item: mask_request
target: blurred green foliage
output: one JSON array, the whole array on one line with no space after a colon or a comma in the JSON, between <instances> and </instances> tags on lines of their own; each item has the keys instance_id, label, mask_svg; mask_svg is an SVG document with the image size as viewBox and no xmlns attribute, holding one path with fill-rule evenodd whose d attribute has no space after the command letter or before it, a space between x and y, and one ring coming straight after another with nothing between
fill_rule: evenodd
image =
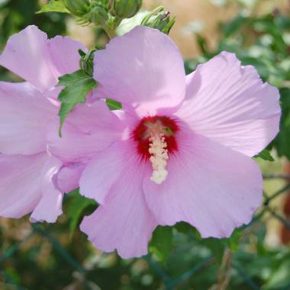
<instances>
[{"instance_id":1,"label":"blurred green foliage","mask_svg":"<svg viewBox=\"0 0 290 290\"><path fill-rule=\"evenodd\" d=\"M123 260L114 254L102 254L96 251L87 241L85 236L77 230L69 240L69 213L56 225L35 224L29 227L26 219L22 223L9 221L6 230L1 229L2 241L0 248L1 252L0 263L0 290L1 288L1 279L7 285L11 284L16 285L15 289L44 290L59 289L70 290L87 289L124 290L191 289L208 289L216 282L219 268L225 252L231 243L232 252L230 273L231 277L229 290L259 289L268 290L289 290L290 285L289 274L290 248L282 247L274 249L269 249L264 242L266 231L265 226L260 222L255 222L242 231L237 231L231 240L199 239L193 229L185 224L180 224L174 229L165 228L165 236L155 235L161 248L165 247L166 257L162 256L160 262L160 252L155 252L141 259ZM73 200L70 196L66 201L65 213ZM171 241L162 242L164 236ZM22 233L17 232L22 229Z\"/></svg>"},{"instance_id":2,"label":"blurred green foliage","mask_svg":"<svg viewBox=\"0 0 290 290\"><path fill-rule=\"evenodd\" d=\"M0 47L3 47L7 40L9 36L20 31L28 25L34 24L47 33L49 37L65 33L66 29L65 21L65 15L60 14L56 13L46 14L36 14L40 7L39 1L31 0L2 0L0 3Z\"/></svg>"},{"instance_id":3,"label":"blurred green foliage","mask_svg":"<svg viewBox=\"0 0 290 290\"><path fill-rule=\"evenodd\" d=\"M290 227L285 218L274 211L270 206L270 201L287 192L289 186L276 191L270 196L266 195L264 205L251 224L234 232L231 238L222 240L212 239L202 240L197 232L185 223L180 223L173 228L159 227L155 232L149 248L151 253L141 259L122 260L115 254L103 254L97 251L77 228L82 216L95 208L95 204L81 197L77 191L65 198L64 213L58 224L51 225L43 224L30 225L27 218L17 221L0 219L0 289L37 290L141 290L206 289L217 290L218 282L224 277L230 277L227 290L290 290L290 249L286 246L270 248L265 244L266 228L263 218L267 213L269 218L278 219L286 228ZM251 64L257 68L263 79L278 87L280 91L283 114L280 134L269 148L274 147L280 156L285 156L290 159L290 25L290 16L282 11L273 10L271 14L260 16L241 13L220 27L220 39L216 48L210 50L206 40L202 34L195 34L201 53L200 58L185 61L186 72L191 72L199 62L207 60L221 50L234 51L244 64ZM35 24L51 36L65 33L65 14L34 14L41 8L36 0L0 0L0 48L4 45L10 35L30 24ZM109 105L113 108L120 106L109 99ZM8 78L1 69L0 74L1 80ZM268 153L263 152L267 159L271 159Z\"/></svg>"}]
</instances>

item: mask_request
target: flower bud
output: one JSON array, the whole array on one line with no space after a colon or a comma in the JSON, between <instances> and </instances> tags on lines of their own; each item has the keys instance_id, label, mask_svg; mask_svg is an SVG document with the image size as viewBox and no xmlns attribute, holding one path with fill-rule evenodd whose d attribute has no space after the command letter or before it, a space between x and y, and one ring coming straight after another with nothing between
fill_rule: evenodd
<instances>
[{"instance_id":1,"label":"flower bud","mask_svg":"<svg viewBox=\"0 0 290 290\"><path fill-rule=\"evenodd\" d=\"M63 0L65 7L74 15L79 17L84 15L89 12L90 8L90 1L88 0Z\"/></svg>"},{"instance_id":2,"label":"flower bud","mask_svg":"<svg viewBox=\"0 0 290 290\"><path fill-rule=\"evenodd\" d=\"M138 12L142 5L142 0L112 0L110 4L111 8L111 14L114 16L116 16L122 19L125 18L130 18L132 17Z\"/></svg>"},{"instance_id":3,"label":"flower bud","mask_svg":"<svg viewBox=\"0 0 290 290\"><path fill-rule=\"evenodd\" d=\"M108 12L103 6L99 5L95 5L91 11L90 10L89 16L89 20L90 22L95 24L96 25L104 26L106 23L108 19Z\"/></svg>"},{"instance_id":4,"label":"flower bud","mask_svg":"<svg viewBox=\"0 0 290 290\"><path fill-rule=\"evenodd\" d=\"M170 17L170 12L166 11L165 11L163 7L158 7L142 19L141 25L153 28L155 28L166 34L168 34L173 26L175 22L175 18Z\"/></svg>"}]
</instances>

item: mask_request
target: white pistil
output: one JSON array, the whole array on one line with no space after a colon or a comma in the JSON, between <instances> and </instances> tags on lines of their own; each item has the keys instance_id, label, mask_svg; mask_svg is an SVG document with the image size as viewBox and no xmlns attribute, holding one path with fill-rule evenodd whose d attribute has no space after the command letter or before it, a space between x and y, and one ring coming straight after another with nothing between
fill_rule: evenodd
<instances>
[{"instance_id":1,"label":"white pistil","mask_svg":"<svg viewBox=\"0 0 290 290\"><path fill-rule=\"evenodd\" d=\"M152 173L151 180L157 184L159 184L163 183L166 179L168 172L166 169L168 157L167 143L166 142L163 134L159 133L160 134L155 134L150 137L149 154L150 152L151 158L150 156L150 161L152 165L153 172Z\"/></svg>"}]
</instances>

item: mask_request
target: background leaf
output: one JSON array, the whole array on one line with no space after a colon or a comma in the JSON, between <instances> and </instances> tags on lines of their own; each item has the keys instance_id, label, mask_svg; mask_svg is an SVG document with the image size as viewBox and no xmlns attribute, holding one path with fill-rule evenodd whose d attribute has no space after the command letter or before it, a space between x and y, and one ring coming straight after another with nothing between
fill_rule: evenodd
<instances>
[{"instance_id":1,"label":"background leaf","mask_svg":"<svg viewBox=\"0 0 290 290\"><path fill-rule=\"evenodd\" d=\"M70 236L72 236L77 228L82 217L83 217L84 213L91 209L95 209L96 207L96 202L90 199L86 198L81 195L80 194L78 189L77 189L67 195L69 196L69 200L67 208L66 213L69 219L69 222Z\"/></svg>"},{"instance_id":2,"label":"background leaf","mask_svg":"<svg viewBox=\"0 0 290 290\"><path fill-rule=\"evenodd\" d=\"M167 226L165 227L161 227L159 226L154 232L150 244L149 248L150 252L154 254L160 261L165 261L168 257L170 253L172 248L173 238L172 228Z\"/></svg>"}]
</instances>

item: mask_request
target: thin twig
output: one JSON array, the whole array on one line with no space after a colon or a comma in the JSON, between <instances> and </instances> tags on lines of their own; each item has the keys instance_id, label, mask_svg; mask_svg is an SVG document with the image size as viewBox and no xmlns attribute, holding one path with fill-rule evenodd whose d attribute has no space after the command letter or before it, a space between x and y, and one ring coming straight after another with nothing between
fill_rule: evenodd
<instances>
[{"instance_id":1,"label":"thin twig","mask_svg":"<svg viewBox=\"0 0 290 290\"><path fill-rule=\"evenodd\" d=\"M232 263L233 256L232 251L228 248L226 248L224 252L221 265L218 271L217 282L209 289L212 290L226 290L230 282L231 275Z\"/></svg>"},{"instance_id":2,"label":"thin twig","mask_svg":"<svg viewBox=\"0 0 290 290\"><path fill-rule=\"evenodd\" d=\"M290 184L288 184L282 188L275 193L269 197L266 197L264 201L264 206L266 206L274 199L282 194L286 193L290 188Z\"/></svg>"},{"instance_id":3,"label":"thin twig","mask_svg":"<svg viewBox=\"0 0 290 290\"><path fill-rule=\"evenodd\" d=\"M290 222L281 215L276 212L271 208L268 206L267 205L266 210L270 213L271 213L273 217L274 217L282 223L283 223L284 226L289 230L290 230Z\"/></svg>"},{"instance_id":4,"label":"thin twig","mask_svg":"<svg viewBox=\"0 0 290 290\"><path fill-rule=\"evenodd\" d=\"M259 213L255 215L251 223L249 224L251 225L258 221L265 215L266 211L266 210L264 207Z\"/></svg>"},{"instance_id":5,"label":"thin twig","mask_svg":"<svg viewBox=\"0 0 290 290\"><path fill-rule=\"evenodd\" d=\"M263 178L266 179L283 179L290 180L290 174L263 174Z\"/></svg>"}]
</instances>

